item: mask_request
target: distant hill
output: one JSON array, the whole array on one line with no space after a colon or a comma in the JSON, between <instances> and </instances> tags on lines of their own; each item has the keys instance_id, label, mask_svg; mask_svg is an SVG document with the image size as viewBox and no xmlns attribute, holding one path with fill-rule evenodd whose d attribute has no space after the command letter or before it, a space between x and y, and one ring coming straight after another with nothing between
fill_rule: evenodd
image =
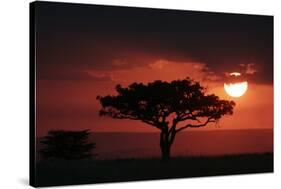
<instances>
[{"instance_id":1,"label":"distant hill","mask_svg":"<svg viewBox=\"0 0 281 189\"><path fill-rule=\"evenodd\" d=\"M246 129L244 130L224 130L202 131L187 131L179 133L176 138L171 150L172 157L179 156L214 156L238 154L260 153L273 152L273 129ZM160 133L154 132L156 133L148 132L144 133L136 132L98 132L90 134L90 140L95 142L97 146L94 153L98 153L97 159L112 159L141 158L160 157L159 137ZM37 150L42 147L38 142L42 139L37 139Z\"/></svg>"},{"instance_id":2,"label":"distant hill","mask_svg":"<svg viewBox=\"0 0 281 189\"><path fill-rule=\"evenodd\" d=\"M214 155L239 154L256 153L273 152L273 130L266 130L258 129L256 130L239 130L193 131L187 131L178 134L172 147L172 156L199 156ZM97 147L96 151L101 159L121 158L156 157L160 156L159 137L160 133L94 133L90 138L97 143Z\"/></svg>"},{"instance_id":3,"label":"distant hill","mask_svg":"<svg viewBox=\"0 0 281 189\"><path fill-rule=\"evenodd\" d=\"M172 157L179 156L216 156L234 154L241 154L258 153L273 152L273 130L269 129L256 129L254 130L226 130L204 131L187 131L178 134L172 147L172 152L171 150ZM149 132L145 133L117 132L113 133L107 132L102 133L92 133L89 139L97 143L97 147L94 152L98 154L98 159L112 159L135 158L160 157L159 137L160 133L153 133ZM41 148L39 144L37 148Z\"/></svg>"}]
</instances>

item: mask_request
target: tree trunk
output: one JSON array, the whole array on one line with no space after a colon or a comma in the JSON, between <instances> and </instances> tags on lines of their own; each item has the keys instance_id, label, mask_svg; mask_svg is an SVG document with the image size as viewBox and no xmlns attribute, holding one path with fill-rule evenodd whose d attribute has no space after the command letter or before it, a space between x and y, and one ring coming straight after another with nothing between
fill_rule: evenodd
<instances>
[{"instance_id":1,"label":"tree trunk","mask_svg":"<svg viewBox=\"0 0 281 189\"><path fill-rule=\"evenodd\" d=\"M164 129L162 130L161 131L160 138L160 142L161 154L162 160L169 160L170 158L170 152L171 146L174 140L175 136L176 133L172 130L169 132L168 133L168 129Z\"/></svg>"},{"instance_id":2,"label":"tree trunk","mask_svg":"<svg viewBox=\"0 0 281 189\"><path fill-rule=\"evenodd\" d=\"M170 146L161 146L161 154L162 160L169 160L170 158Z\"/></svg>"}]
</instances>

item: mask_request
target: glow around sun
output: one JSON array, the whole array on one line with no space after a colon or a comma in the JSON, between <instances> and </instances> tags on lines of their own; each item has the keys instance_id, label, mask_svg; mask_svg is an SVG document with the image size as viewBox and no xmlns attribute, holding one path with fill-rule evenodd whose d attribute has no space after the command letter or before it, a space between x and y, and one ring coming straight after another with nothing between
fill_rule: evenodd
<instances>
[{"instance_id":1,"label":"glow around sun","mask_svg":"<svg viewBox=\"0 0 281 189\"><path fill-rule=\"evenodd\" d=\"M232 97L237 97L235 98L243 96L246 92L248 88L248 82L246 81L242 81L244 82L236 82L224 83L224 88L227 94ZM240 77L241 75L241 74L237 72L234 72L230 74L230 76L235 77Z\"/></svg>"}]
</instances>

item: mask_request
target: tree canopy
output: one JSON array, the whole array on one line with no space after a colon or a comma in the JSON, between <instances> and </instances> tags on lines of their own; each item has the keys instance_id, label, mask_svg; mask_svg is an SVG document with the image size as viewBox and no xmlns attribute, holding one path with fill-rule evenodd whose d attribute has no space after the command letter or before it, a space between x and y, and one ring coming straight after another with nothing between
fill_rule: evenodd
<instances>
[{"instance_id":1,"label":"tree canopy","mask_svg":"<svg viewBox=\"0 0 281 189\"><path fill-rule=\"evenodd\" d=\"M116 86L117 95L98 96L97 98L100 102L102 108L99 113L102 116L109 116L118 119L125 119L138 120L156 128L160 129L164 139L169 146L172 144L176 133L187 128L196 128L205 126L211 122L215 122L225 115L229 115L233 114L233 108L236 104L232 101L222 100L217 96L213 94L206 94L206 89L204 88L198 83L189 78L182 80L177 80L169 82L158 80L147 84L139 83L133 83L126 87L119 85ZM180 122L185 123L184 125L178 126Z\"/></svg>"},{"instance_id":2,"label":"tree canopy","mask_svg":"<svg viewBox=\"0 0 281 189\"><path fill-rule=\"evenodd\" d=\"M95 154L92 154L91 150L95 148L96 144L88 141L89 134L90 134L89 130L75 131L53 130L48 132L48 135L43 138L40 142L43 146L43 147L39 152L45 160L46 159L54 158L59 159L69 159L67 160L82 159L90 158Z\"/></svg>"}]
</instances>

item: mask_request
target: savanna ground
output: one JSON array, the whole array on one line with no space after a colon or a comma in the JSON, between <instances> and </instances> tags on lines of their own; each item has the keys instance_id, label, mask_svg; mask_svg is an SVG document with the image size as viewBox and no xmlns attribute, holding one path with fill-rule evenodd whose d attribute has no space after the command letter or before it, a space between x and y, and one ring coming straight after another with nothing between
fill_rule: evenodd
<instances>
[{"instance_id":1,"label":"savanna ground","mask_svg":"<svg viewBox=\"0 0 281 189\"><path fill-rule=\"evenodd\" d=\"M37 176L36 181L36 186L51 186L60 185L83 184L95 183L114 182L147 180L162 179L207 176L226 175L243 174L256 173L273 172L273 153L265 153L261 154L253 154L233 155L206 157L176 157L169 160L161 160L156 158L138 159L94 160L48 160L37 162L36 171Z\"/></svg>"}]
</instances>

